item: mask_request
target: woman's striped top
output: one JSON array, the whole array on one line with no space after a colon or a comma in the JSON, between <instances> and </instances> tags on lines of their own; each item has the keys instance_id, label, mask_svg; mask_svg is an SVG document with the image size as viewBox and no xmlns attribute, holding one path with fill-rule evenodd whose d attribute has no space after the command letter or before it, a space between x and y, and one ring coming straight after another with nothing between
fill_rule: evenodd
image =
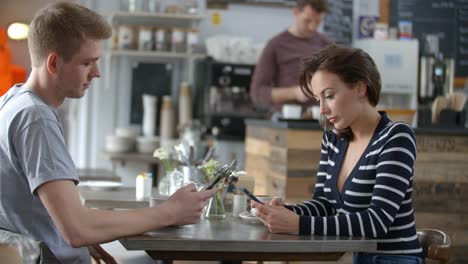
<instances>
[{"instance_id":1,"label":"woman's striped top","mask_svg":"<svg viewBox=\"0 0 468 264\"><path fill-rule=\"evenodd\" d=\"M379 240L376 253L414 255L423 258L423 252L417 237L412 204L413 176L416 153L415 135L411 127L403 123L394 123L389 120L385 113L381 112L382 117L367 147L343 185L341 193L338 191L337 178L349 144L349 140L340 138L333 132L324 133L322 143L321 156L314 193L312 200L297 205L286 205L286 207L300 215L299 234L305 234L365 237Z\"/></svg>"}]
</instances>

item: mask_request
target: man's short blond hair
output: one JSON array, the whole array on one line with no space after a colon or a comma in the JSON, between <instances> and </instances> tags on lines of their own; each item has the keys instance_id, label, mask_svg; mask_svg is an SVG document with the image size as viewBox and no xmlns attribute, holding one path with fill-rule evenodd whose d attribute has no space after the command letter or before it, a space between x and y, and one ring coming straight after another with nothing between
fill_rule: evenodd
<instances>
[{"instance_id":1,"label":"man's short blond hair","mask_svg":"<svg viewBox=\"0 0 468 264\"><path fill-rule=\"evenodd\" d=\"M39 67L46 59L50 52L55 52L67 62L79 51L82 44L86 39L101 40L111 37L112 30L109 24L102 16L91 10L80 5L68 2L56 2L45 7L38 11L30 25L30 29L28 39L28 45L31 58L32 67Z\"/></svg>"}]
</instances>

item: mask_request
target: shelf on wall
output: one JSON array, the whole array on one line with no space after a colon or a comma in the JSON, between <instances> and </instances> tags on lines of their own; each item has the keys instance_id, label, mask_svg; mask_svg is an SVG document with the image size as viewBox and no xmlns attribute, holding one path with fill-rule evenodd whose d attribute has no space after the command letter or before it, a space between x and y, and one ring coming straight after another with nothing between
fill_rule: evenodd
<instances>
[{"instance_id":1,"label":"shelf on wall","mask_svg":"<svg viewBox=\"0 0 468 264\"><path fill-rule=\"evenodd\" d=\"M153 157L152 153L147 154L131 152L132 153L119 153L103 151L100 153L111 160L116 161L126 162L129 161L146 163L151 164L159 164L159 159L155 157Z\"/></svg>"},{"instance_id":2,"label":"shelf on wall","mask_svg":"<svg viewBox=\"0 0 468 264\"><path fill-rule=\"evenodd\" d=\"M149 58L182 59L202 59L206 57L206 54L188 53L169 52L151 51L128 50L112 50L108 53L112 56L126 56L140 58Z\"/></svg>"},{"instance_id":3,"label":"shelf on wall","mask_svg":"<svg viewBox=\"0 0 468 264\"><path fill-rule=\"evenodd\" d=\"M158 13L148 12L116 12L110 14L109 17L112 24L137 24L139 25L158 22L161 23L167 23L178 24L185 23L198 22L205 18L201 15L179 14Z\"/></svg>"}]
</instances>

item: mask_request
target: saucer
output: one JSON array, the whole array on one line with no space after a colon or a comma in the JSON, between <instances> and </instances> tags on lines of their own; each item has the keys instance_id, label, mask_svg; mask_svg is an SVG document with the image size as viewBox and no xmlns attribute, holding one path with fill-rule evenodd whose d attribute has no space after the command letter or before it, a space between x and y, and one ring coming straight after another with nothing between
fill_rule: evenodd
<instances>
[{"instance_id":1,"label":"saucer","mask_svg":"<svg viewBox=\"0 0 468 264\"><path fill-rule=\"evenodd\" d=\"M249 212L245 211L246 212L241 212L239 215L239 217L247 222L252 223L261 223L261 222L257 217L250 214Z\"/></svg>"}]
</instances>

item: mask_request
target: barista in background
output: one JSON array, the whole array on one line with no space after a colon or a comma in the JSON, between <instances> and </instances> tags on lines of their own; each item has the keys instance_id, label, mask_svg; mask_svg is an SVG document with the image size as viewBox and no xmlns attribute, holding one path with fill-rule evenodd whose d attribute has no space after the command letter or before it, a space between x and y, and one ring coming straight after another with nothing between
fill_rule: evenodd
<instances>
[{"instance_id":1,"label":"barista in background","mask_svg":"<svg viewBox=\"0 0 468 264\"><path fill-rule=\"evenodd\" d=\"M102 40L111 37L111 28L105 19L90 9L68 2L56 2L39 11L31 23L28 42L32 65L32 71L26 83L13 86L0 100L0 229L24 235L45 243L61 263L90 263L90 255L98 262L117 263L114 259L101 248L99 244L127 236L140 234L144 232L174 225L192 224L198 221L203 208L214 194L213 190L198 192L193 184L180 188L164 203L157 207L122 211L98 210L83 207L76 185L79 181L75 166L69 154L63 138L63 131L56 110L66 98L80 98L84 96L93 79L100 77L98 61L102 54Z\"/></svg>"},{"instance_id":2,"label":"barista in background","mask_svg":"<svg viewBox=\"0 0 468 264\"><path fill-rule=\"evenodd\" d=\"M301 90L298 83L299 77L301 59L333 43L329 38L316 31L323 20L328 7L327 0L297 0L297 5L293 10L295 18L295 22L288 29L271 39L265 47L255 70L251 85L250 96L255 104L261 106L267 106L274 110L280 110L281 106L286 103L298 103L303 104L311 101Z\"/></svg>"}]
</instances>

